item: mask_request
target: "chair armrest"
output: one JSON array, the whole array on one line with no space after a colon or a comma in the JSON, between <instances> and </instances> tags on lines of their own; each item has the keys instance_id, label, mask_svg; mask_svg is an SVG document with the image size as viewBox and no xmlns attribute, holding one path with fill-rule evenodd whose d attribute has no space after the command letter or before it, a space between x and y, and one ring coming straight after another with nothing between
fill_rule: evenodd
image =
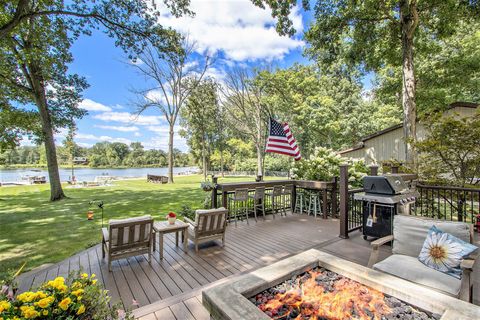
<instances>
[{"instance_id":1,"label":"chair armrest","mask_svg":"<svg viewBox=\"0 0 480 320\"><path fill-rule=\"evenodd\" d=\"M109 233L107 228L102 228L102 231L103 239L105 242L109 241Z\"/></svg>"},{"instance_id":2,"label":"chair armrest","mask_svg":"<svg viewBox=\"0 0 480 320\"><path fill-rule=\"evenodd\" d=\"M371 245L374 250L379 248L381 246L385 244L394 240L394 236L393 235L389 235L387 236L386 236L371 242Z\"/></svg>"},{"instance_id":3,"label":"chair armrest","mask_svg":"<svg viewBox=\"0 0 480 320\"><path fill-rule=\"evenodd\" d=\"M195 227L196 227L196 223L190 219L186 217L184 217L185 222L186 222L190 224Z\"/></svg>"},{"instance_id":4,"label":"chair armrest","mask_svg":"<svg viewBox=\"0 0 480 320\"><path fill-rule=\"evenodd\" d=\"M469 258L462 260L460 266L462 270L466 270L473 271L473 266L475 262L475 260L473 259L467 259Z\"/></svg>"}]
</instances>

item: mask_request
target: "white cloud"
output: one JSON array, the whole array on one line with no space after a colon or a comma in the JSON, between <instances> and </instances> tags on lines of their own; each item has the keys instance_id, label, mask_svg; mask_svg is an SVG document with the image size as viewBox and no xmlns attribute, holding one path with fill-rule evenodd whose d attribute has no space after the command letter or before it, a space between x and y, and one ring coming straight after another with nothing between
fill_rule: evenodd
<instances>
[{"instance_id":1,"label":"white cloud","mask_svg":"<svg viewBox=\"0 0 480 320\"><path fill-rule=\"evenodd\" d=\"M169 26L184 34L188 34L190 39L196 42L198 53L208 52L212 53L223 51L228 59L239 61L263 59L269 60L280 59L290 51L304 46L304 42L297 37L291 38L279 35L275 29L276 20L272 18L270 9L264 10L253 5L250 0L226 1L218 0L214 1L192 0L190 7L195 13L194 17L184 16L178 19L169 14L162 1L157 0L156 4L162 14L159 19L159 23L165 26ZM295 7L290 17L297 32L303 31L302 17L298 7Z\"/></svg>"},{"instance_id":2,"label":"white cloud","mask_svg":"<svg viewBox=\"0 0 480 320\"><path fill-rule=\"evenodd\" d=\"M94 101L90 99L84 99L79 105L79 107L85 109L89 111L98 111L107 112L112 111L112 108L111 108L100 103Z\"/></svg>"},{"instance_id":3,"label":"white cloud","mask_svg":"<svg viewBox=\"0 0 480 320\"><path fill-rule=\"evenodd\" d=\"M132 141L126 138L118 137L102 136L98 136L91 134L78 133L75 138L81 140L99 141L118 142L124 143L129 145Z\"/></svg>"},{"instance_id":4,"label":"white cloud","mask_svg":"<svg viewBox=\"0 0 480 320\"><path fill-rule=\"evenodd\" d=\"M94 115L93 118L104 121L109 122L117 122L130 124L145 125L153 125L160 124L161 117L157 116L143 115L133 115L127 112L105 112L100 114Z\"/></svg>"},{"instance_id":5,"label":"white cloud","mask_svg":"<svg viewBox=\"0 0 480 320\"><path fill-rule=\"evenodd\" d=\"M135 132L134 135L136 137L141 137L142 136L139 132Z\"/></svg>"},{"instance_id":6,"label":"white cloud","mask_svg":"<svg viewBox=\"0 0 480 320\"><path fill-rule=\"evenodd\" d=\"M124 132L135 132L139 130L139 128L135 126L119 126L101 125L95 125L95 127L107 130L110 130Z\"/></svg>"}]
</instances>

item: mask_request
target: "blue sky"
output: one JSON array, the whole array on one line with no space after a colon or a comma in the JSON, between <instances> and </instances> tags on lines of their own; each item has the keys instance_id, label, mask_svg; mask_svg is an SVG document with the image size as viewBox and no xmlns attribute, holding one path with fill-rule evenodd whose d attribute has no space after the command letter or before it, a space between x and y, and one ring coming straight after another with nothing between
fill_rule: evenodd
<instances>
[{"instance_id":1,"label":"blue sky","mask_svg":"<svg viewBox=\"0 0 480 320\"><path fill-rule=\"evenodd\" d=\"M305 44L302 38L302 32L307 28L312 12L305 13L299 7L292 13L291 18L297 31L294 37L280 37L274 30L275 21L271 16L269 10L263 10L254 6L249 0L192 0L191 8L195 13L195 17L173 18L161 4L157 6L162 14L160 20L161 25L170 26L182 33L189 33L189 38L197 43L197 55L208 53L217 55L216 63L206 73L221 80L225 65L255 66L268 63L282 68L287 67L296 62L309 63L302 55ZM134 95L130 92L130 88L145 88L145 81L130 64L122 50L115 47L114 41L100 32L95 32L91 37L81 37L74 45L72 50L75 60L71 66L70 71L86 77L91 87L84 92L84 100L81 105L90 113L79 121L76 142L83 146L90 146L99 141L117 141L127 143L139 141L148 149L167 149L167 137L168 127L160 112L153 110L147 111L136 120L132 118ZM175 138L175 146L182 150L188 150L185 141L176 133ZM57 136L57 144L63 140L63 133Z\"/></svg>"}]
</instances>

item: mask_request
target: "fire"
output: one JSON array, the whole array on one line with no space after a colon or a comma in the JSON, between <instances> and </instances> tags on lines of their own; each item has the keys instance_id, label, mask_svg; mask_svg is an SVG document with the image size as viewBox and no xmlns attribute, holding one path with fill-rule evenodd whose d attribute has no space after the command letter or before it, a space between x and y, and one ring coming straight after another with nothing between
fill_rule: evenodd
<instances>
[{"instance_id":1,"label":"fire","mask_svg":"<svg viewBox=\"0 0 480 320\"><path fill-rule=\"evenodd\" d=\"M392 312L384 300L384 296L381 292L367 287L355 281L342 277L330 284L316 281L316 277L322 277L323 273L315 271L308 271L309 278L303 277L296 280L296 284L284 293L277 293L272 299L260 304L258 307L263 311L270 315L274 319L291 319L300 320L304 319L319 320L327 319L330 320L345 320L349 319L362 320L380 320L383 316Z\"/></svg>"}]
</instances>

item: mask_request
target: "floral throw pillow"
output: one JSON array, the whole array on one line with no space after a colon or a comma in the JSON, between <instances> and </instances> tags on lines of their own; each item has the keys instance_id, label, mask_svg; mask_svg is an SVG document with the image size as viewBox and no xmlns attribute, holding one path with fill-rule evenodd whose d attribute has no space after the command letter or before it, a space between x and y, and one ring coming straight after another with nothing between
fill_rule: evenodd
<instances>
[{"instance_id":1,"label":"floral throw pillow","mask_svg":"<svg viewBox=\"0 0 480 320\"><path fill-rule=\"evenodd\" d=\"M461 261L475 251L477 247L458 238L448 233L445 233L434 226L432 226L424 243L418 259L427 266L434 269L460 279L462 272L460 266Z\"/></svg>"}]
</instances>

